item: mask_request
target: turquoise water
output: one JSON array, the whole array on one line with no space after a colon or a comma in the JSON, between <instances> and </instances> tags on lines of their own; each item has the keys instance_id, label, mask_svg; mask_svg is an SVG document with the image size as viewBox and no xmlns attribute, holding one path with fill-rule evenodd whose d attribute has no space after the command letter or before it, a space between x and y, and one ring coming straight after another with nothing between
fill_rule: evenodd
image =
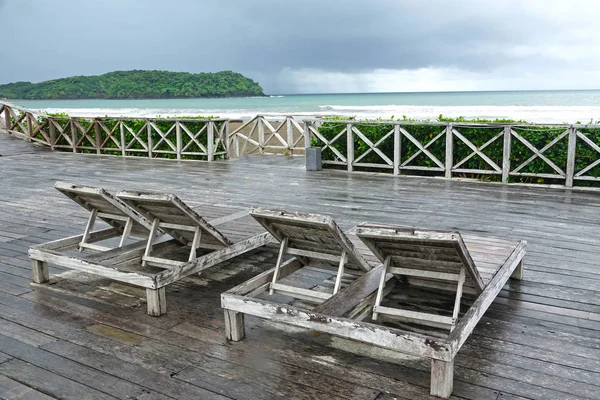
<instances>
[{"instance_id":1,"label":"turquoise water","mask_svg":"<svg viewBox=\"0 0 600 400\"><path fill-rule=\"evenodd\" d=\"M600 119L600 91L503 91L499 92L449 92L427 93L371 93L349 94L285 95L265 97L214 99L125 100L64 100L42 101L15 101L11 102L28 108L49 112L66 112L73 115L88 116L162 116L201 115L248 119L257 114L275 118L284 115L307 116L338 115L362 118L399 118L403 116L419 119L435 119L441 114L451 117L482 118L506 118L536 122L556 122L560 123L587 122Z\"/></svg>"}]
</instances>

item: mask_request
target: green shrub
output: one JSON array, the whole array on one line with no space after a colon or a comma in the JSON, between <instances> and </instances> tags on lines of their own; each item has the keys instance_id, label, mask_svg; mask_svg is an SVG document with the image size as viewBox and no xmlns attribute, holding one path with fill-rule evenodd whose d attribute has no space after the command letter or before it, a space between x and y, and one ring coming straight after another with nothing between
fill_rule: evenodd
<instances>
[{"instance_id":1,"label":"green shrub","mask_svg":"<svg viewBox=\"0 0 600 400\"><path fill-rule=\"evenodd\" d=\"M373 144L380 143L377 147L388 161L371 149L367 141L354 131L354 159L357 164L366 163L375 165L368 166L369 170L391 171L389 165L394 158L394 123L400 124L401 132L401 152L400 163L405 171L410 167L416 167L411 173L426 175L441 174L438 163L432 158L437 159L441 165L445 165L446 151L446 140L445 129L450 122L460 135L454 135L452 152L453 164L459 171L453 174L490 180L501 180L501 175L479 154L472 155L473 151L468 141L501 169L503 156L503 129L507 126L511 126L512 130L539 151L557 139L553 145L542 153L546 158L564 173L567 167L568 134L564 134L568 126L555 126L529 125L523 121L474 119L469 121L463 117L451 118L441 116L435 121L415 121L404 116L400 119L352 120L352 125L356 128ZM540 157L529 160L536 154L524 143L513 135L511 142L510 162L512 171L529 162L517 171L525 176L516 175L508 178L512 181L551 183L563 181L556 170ZM343 160L329 147L334 147L345 159L347 151L346 121L340 117L325 118L317 130L328 142L335 141L331 146L323 149L322 160L337 162L341 164ZM579 137L576 142L575 174L589 165L600 158L600 153ZM593 143L600 147L600 129L582 127L577 129ZM585 172L585 176L600 177L600 164ZM311 146L325 147L325 143L316 137L312 141ZM528 174L556 175L556 177L533 177ZM426 148L431 156L422 151L415 141ZM580 185L588 185L590 182L576 182ZM367 168L356 164L355 169ZM486 171L481 173L473 171Z\"/></svg>"}]
</instances>

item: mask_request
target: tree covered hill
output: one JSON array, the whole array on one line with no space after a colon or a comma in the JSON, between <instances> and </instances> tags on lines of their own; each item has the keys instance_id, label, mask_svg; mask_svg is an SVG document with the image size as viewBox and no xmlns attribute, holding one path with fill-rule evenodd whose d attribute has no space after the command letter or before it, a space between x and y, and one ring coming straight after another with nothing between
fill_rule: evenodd
<instances>
[{"instance_id":1,"label":"tree covered hill","mask_svg":"<svg viewBox=\"0 0 600 400\"><path fill-rule=\"evenodd\" d=\"M230 71L223 71L215 73L192 73L149 70L133 70L131 71L118 71L96 76L78 76L46 81L38 83L18 82L0 85L0 98L13 99L123 99L165 98L231 97L258 96L264 95L262 87L256 82L238 73Z\"/></svg>"}]
</instances>

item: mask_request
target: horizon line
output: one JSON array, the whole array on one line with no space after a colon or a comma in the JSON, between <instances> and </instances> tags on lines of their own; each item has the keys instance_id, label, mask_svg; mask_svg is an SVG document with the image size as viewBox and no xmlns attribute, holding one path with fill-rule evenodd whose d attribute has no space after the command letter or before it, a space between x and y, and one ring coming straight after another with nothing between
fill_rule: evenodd
<instances>
[{"instance_id":1,"label":"horizon line","mask_svg":"<svg viewBox=\"0 0 600 400\"><path fill-rule=\"evenodd\" d=\"M506 89L504 90L459 90L437 91L405 91L383 92L333 92L311 93L265 93L266 96L300 96L304 95L308 96L311 95L349 95L372 94L428 94L451 93L492 93L515 92L559 92L592 91L600 91L600 89Z\"/></svg>"}]
</instances>

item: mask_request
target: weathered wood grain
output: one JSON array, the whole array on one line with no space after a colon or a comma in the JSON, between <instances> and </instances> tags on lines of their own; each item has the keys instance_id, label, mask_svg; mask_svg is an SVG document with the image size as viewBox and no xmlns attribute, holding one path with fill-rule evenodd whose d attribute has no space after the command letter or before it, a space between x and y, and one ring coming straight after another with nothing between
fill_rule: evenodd
<instances>
[{"instance_id":1,"label":"weathered wood grain","mask_svg":"<svg viewBox=\"0 0 600 400\"><path fill-rule=\"evenodd\" d=\"M0 134L0 231L26 237L0 243L0 267L4 273L29 279L31 272L27 251L31 245L82 233L88 213L50 188L54 180L73 181L111 189L135 188L179 193L197 211L212 220L253 205L331 214L344 230L366 220L386 223L461 231L476 264L477 259L466 235L526 238L528 240L525 281L511 280L503 287L455 358L453 399L537 399L596 398L600 381L599 324L591 319L600 314L598 259L600 244L598 194L592 190L568 190L546 186L504 185L491 183L388 176L328 170L305 174L302 159L279 156L254 156L210 164L58 153ZM67 281L40 288L24 289L19 282L11 283L10 295L1 289L10 283L0 281L0 318L40 334L31 334L12 326L1 333L39 345L51 337L61 340L43 345L48 351L171 397L189 399L219 397L202 386L212 385L211 364L195 385L170 376L190 365L203 366L203 357L214 357L225 366L232 362L320 389L324 393L352 399L376 397L378 393L391 393L400 400L429 399L430 364L421 361L389 359L389 353L371 352L355 343L300 329L293 330L246 316L246 342L223 344L224 326L219 294L275 265L276 251L270 246L264 251L254 251L205 271L201 277L191 276L166 288L170 312L157 319L147 316L143 302L140 307L123 306L101 297L112 288L105 279L88 281L86 295L79 286L66 286ZM143 349L87 332L86 325L105 324L145 337ZM58 390L54 379L40 381L40 386ZM210 203L215 211L209 216L200 205ZM465 293L462 313L474 298ZM230 228L218 227L231 238L235 221ZM191 185L181 180L182 174L199 185ZM183 322L199 330L185 332ZM50 274L64 273L50 265ZM431 290L432 305L438 294ZM391 295L405 288L399 284Z\"/></svg>"}]
</instances>

